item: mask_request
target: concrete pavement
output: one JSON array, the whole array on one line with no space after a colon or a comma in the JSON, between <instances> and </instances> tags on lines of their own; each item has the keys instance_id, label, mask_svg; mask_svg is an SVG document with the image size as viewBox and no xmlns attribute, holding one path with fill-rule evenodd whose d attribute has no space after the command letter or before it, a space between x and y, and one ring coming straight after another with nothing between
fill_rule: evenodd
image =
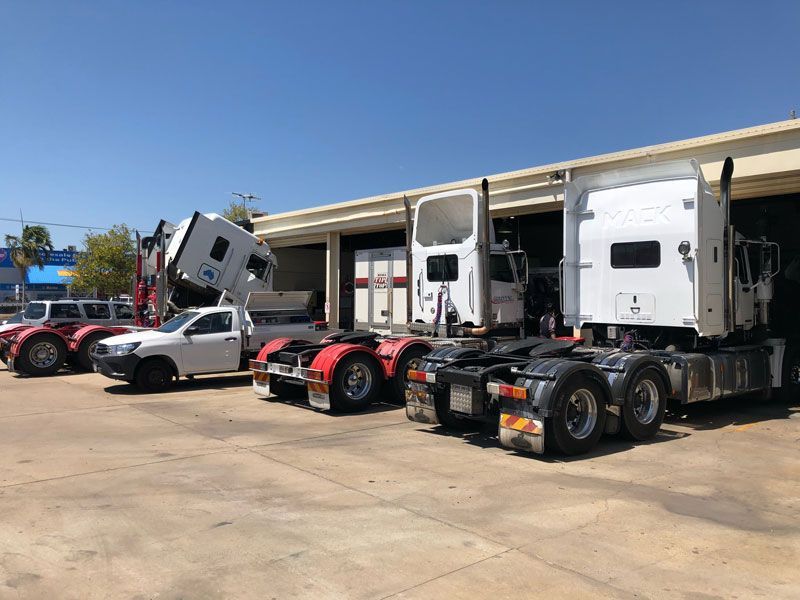
<instances>
[{"instance_id":1,"label":"concrete pavement","mask_svg":"<svg viewBox=\"0 0 800 600\"><path fill-rule=\"evenodd\" d=\"M462 436L408 422L400 408L381 404L365 415L333 415L252 395L247 376L201 378L160 395L144 395L95 374L66 374L44 379L25 379L0 371L0 598L518 598L522 597L661 598L799 598L800 524L800 410L796 404L737 401L698 406L671 416L654 442L636 445L605 438L592 455L572 459L526 457L500 448L494 439L481 434Z\"/></svg>"}]
</instances>

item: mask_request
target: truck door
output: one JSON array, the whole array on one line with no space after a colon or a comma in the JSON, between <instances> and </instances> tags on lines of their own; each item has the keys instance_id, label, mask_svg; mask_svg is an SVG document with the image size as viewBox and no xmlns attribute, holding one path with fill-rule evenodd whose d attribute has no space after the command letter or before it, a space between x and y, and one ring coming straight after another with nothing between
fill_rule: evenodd
<instances>
[{"instance_id":1,"label":"truck door","mask_svg":"<svg viewBox=\"0 0 800 600\"><path fill-rule=\"evenodd\" d=\"M736 324L747 330L751 329L754 324L754 293L752 288L754 283L750 271L749 259L745 244L737 244L735 255L735 275L736 279L735 284L736 293L735 302Z\"/></svg>"},{"instance_id":2,"label":"truck door","mask_svg":"<svg viewBox=\"0 0 800 600\"><path fill-rule=\"evenodd\" d=\"M370 320L369 325L371 330L389 330L391 326L392 269L391 252L373 252L370 258L369 291L370 309L369 307Z\"/></svg>"},{"instance_id":3,"label":"truck door","mask_svg":"<svg viewBox=\"0 0 800 600\"><path fill-rule=\"evenodd\" d=\"M521 323L523 319L523 286L518 283L516 275L516 266L508 253L492 253L490 259L490 270L493 320L497 323Z\"/></svg>"},{"instance_id":4,"label":"truck door","mask_svg":"<svg viewBox=\"0 0 800 600\"><path fill-rule=\"evenodd\" d=\"M188 374L210 372L219 372L237 370L240 360L242 343L241 332L233 327L234 319L234 314L232 310L227 310L203 314L184 328L181 340L181 356L184 372Z\"/></svg>"}]
</instances>

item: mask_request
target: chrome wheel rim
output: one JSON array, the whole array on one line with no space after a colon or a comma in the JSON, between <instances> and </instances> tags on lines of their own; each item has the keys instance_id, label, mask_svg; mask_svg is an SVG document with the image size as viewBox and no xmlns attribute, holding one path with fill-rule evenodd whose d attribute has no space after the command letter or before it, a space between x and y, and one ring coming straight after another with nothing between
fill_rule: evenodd
<instances>
[{"instance_id":1,"label":"chrome wheel rim","mask_svg":"<svg viewBox=\"0 0 800 600\"><path fill-rule=\"evenodd\" d=\"M344 374L344 393L351 399L356 400L360 400L367 396L371 389L372 385L372 375L371 370L361 363L354 363L348 367Z\"/></svg>"},{"instance_id":2,"label":"chrome wheel rim","mask_svg":"<svg viewBox=\"0 0 800 600\"><path fill-rule=\"evenodd\" d=\"M566 426L571 436L576 439L584 439L590 435L594 429L597 421L597 403L593 394L588 389L579 389L572 394L567 402L566 410L564 412Z\"/></svg>"},{"instance_id":3,"label":"chrome wheel rim","mask_svg":"<svg viewBox=\"0 0 800 600\"><path fill-rule=\"evenodd\" d=\"M633 413L636 420L641 424L646 425L650 423L654 420L658 410L659 400L658 391L654 382L649 379L644 379L638 382L634 389L633 402Z\"/></svg>"},{"instance_id":4,"label":"chrome wheel rim","mask_svg":"<svg viewBox=\"0 0 800 600\"><path fill-rule=\"evenodd\" d=\"M58 354L55 345L50 342L38 342L29 350L29 360L31 364L38 368L48 368L55 364Z\"/></svg>"}]
</instances>

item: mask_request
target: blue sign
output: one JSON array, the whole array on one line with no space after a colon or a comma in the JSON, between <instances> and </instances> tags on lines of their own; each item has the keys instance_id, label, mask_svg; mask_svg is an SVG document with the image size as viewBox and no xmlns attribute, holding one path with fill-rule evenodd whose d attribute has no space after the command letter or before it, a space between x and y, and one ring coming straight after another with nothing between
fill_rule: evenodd
<instances>
[{"instance_id":1,"label":"blue sign","mask_svg":"<svg viewBox=\"0 0 800 600\"><path fill-rule=\"evenodd\" d=\"M220 271L213 267L205 263L203 263L200 268L198 275L199 278L213 285L216 283L220 275Z\"/></svg>"},{"instance_id":2,"label":"blue sign","mask_svg":"<svg viewBox=\"0 0 800 600\"><path fill-rule=\"evenodd\" d=\"M53 250L50 254L48 259L44 261L45 265L60 266L72 266L76 264L78 252L66 250ZM9 248L0 248L0 268L14 268ZM42 252L42 258L45 258Z\"/></svg>"}]
</instances>

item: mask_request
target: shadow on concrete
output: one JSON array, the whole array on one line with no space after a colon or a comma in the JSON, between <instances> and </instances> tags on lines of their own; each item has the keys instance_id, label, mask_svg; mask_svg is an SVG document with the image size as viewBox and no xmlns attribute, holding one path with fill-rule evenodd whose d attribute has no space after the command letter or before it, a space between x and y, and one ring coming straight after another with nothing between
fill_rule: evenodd
<instances>
[{"instance_id":1,"label":"shadow on concrete","mask_svg":"<svg viewBox=\"0 0 800 600\"><path fill-rule=\"evenodd\" d=\"M657 444L685 438L692 434L662 429L654 439L640 442L633 442L616 435L604 435L593 449L588 453L576 456L566 456L546 449L544 454L535 454L502 447L497 436L496 427L488 425L476 432L461 432L450 430L442 426L435 426L430 429L422 429L423 433L447 437L460 438L464 443L482 448L499 448L521 457L532 458L551 463L584 460L613 454L629 450L635 446Z\"/></svg>"},{"instance_id":2,"label":"shadow on concrete","mask_svg":"<svg viewBox=\"0 0 800 600\"><path fill-rule=\"evenodd\" d=\"M712 430L730 426L738 426L767 421L787 419L794 413L800 411L800 399L789 401L774 397L769 399L764 399L758 396L749 395L708 402L701 402L685 405L674 404L669 406L664 423L668 425L672 424L684 427L697 431Z\"/></svg>"},{"instance_id":3,"label":"shadow on concrete","mask_svg":"<svg viewBox=\"0 0 800 600\"><path fill-rule=\"evenodd\" d=\"M349 413L332 410L323 411L311 406L305 396L294 398L283 398L275 396L269 397L256 397L257 399L267 403L281 404L319 413L320 414L335 417L347 417L353 415L361 415L382 413L385 412L399 410L402 406L387 402L380 402L372 404L368 409L354 413Z\"/></svg>"},{"instance_id":4,"label":"shadow on concrete","mask_svg":"<svg viewBox=\"0 0 800 600\"><path fill-rule=\"evenodd\" d=\"M252 385L252 377L250 373L244 373L240 375L209 376L196 377L192 379L181 379L174 383L169 389L152 394L148 394L142 391L135 385L126 383L115 384L105 388L106 393L117 395L153 395L176 394L197 390L219 390L246 387Z\"/></svg>"}]
</instances>

